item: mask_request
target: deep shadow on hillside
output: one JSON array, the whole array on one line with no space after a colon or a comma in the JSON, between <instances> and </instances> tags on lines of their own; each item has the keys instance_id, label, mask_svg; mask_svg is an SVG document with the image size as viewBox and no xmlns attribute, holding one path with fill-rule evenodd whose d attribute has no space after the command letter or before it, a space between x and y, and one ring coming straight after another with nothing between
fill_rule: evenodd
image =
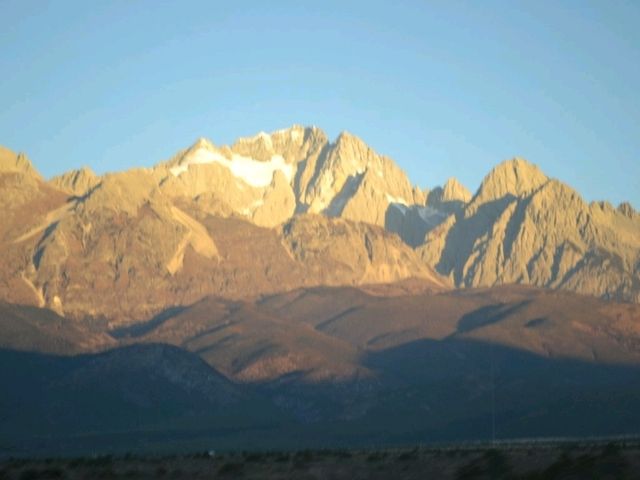
<instances>
[{"instance_id":1,"label":"deep shadow on hillside","mask_svg":"<svg viewBox=\"0 0 640 480\"><path fill-rule=\"evenodd\" d=\"M346 446L378 447L392 445L482 440L541 437L575 437L637 434L640 430L640 369L634 366L597 364L585 361L549 358L494 344L451 338L443 341L421 340L365 356L361 363L379 373L373 382L362 379L349 383L319 384L297 383L294 378L260 387L262 393L288 407L300 423L301 438L312 440L312 445L321 447Z\"/></svg>"},{"instance_id":2,"label":"deep shadow on hillside","mask_svg":"<svg viewBox=\"0 0 640 480\"><path fill-rule=\"evenodd\" d=\"M196 356L177 348L159 345L137 345L95 355L64 357L0 350L0 381L6 390L0 399L0 446L5 455L122 451L170 451L212 449L279 449L359 447L491 439L523 437L573 437L636 434L640 431L640 368L630 366L603 365L582 361L548 358L497 345L452 338L443 341L421 340L365 356L361 362L378 373L376 378L344 382L304 383L295 374L267 384L234 384L217 373Z\"/></svg>"},{"instance_id":3,"label":"deep shadow on hillside","mask_svg":"<svg viewBox=\"0 0 640 480\"><path fill-rule=\"evenodd\" d=\"M203 429L215 437L225 437L229 432L258 430L282 423L277 410L258 400L250 390L243 390L218 373L196 355L170 345L146 344L119 348L102 353L67 357L0 349L0 383L4 386L0 400L0 455L32 453L92 453L106 451L148 450L150 445L177 442L197 436L197 432Z\"/></svg>"},{"instance_id":4,"label":"deep shadow on hillside","mask_svg":"<svg viewBox=\"0 0 640 480\"><path fill-rule=\"evenodd\" d=\"M561 480L590 478L618 480L637 479L640 468L640 447L637 442L625 440L616 443L586 442L581 443L549 442L542 444L526 444L491 446L487 445L428 447L411 446L402 448L376 449L330 449L291 451L198 452L185 455L145 456L135 455L78 457L74 458L18 459L0 460L0 477L7 480L33 478L95 479L101 478L152 479L162 478L183 479L201 479L306 480L312 478L339 480L367 479L374 480L400 479L419 480L430 478L441 480Z\"/></svg>"},{"instance_id":5,"label":"deep shadow on hillside","mask_svg":"<svg viewBox=\"0 0 640 480\"><path fill-rule=\"evenodd\" d=\"M451 338L443 341L423 340L413 342L369 356L364 363L382 373L382 384L395 384L399 387L391 396L398 399L402 390L415 401L396 402L390 415L395 419L392 423L416 426L415 419L427 419L425 429L410 435L418 442L422 437L429 440L476 438L489 439L493 434L493 412L495 412L495 438L613 435L622 433L637 434L640 430L640 369L636 366L595 364L591 362L541 356L495 344Z\"/></svg>"}]
</instances>

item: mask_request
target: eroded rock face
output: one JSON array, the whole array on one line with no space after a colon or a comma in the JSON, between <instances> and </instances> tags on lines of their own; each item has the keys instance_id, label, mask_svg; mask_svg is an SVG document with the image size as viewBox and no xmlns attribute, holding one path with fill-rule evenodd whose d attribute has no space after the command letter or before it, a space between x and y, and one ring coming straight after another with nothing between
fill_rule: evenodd
<instances>
[{"instance_id":1,"label":"eroded rock face","mask_svg":"<svg viewBox=\"0 0 640 480\"><path fill-rule=\"evenodd\" d=\"M0 175L1 198L8 213L0 231L3 253L0 275L0 290L3 300L49 308L70 318L103 318L113 326L147 319L170 306L190 304L208 295L241 298L320 284L345 285L393 281L413 276L432 279L440 287L446 284L406 244L378 227L341 219L294 217L298 205L295 186L304 183L297 174L299 152L315 151L320 133L313 129L296 128L237 142L238 152L214 147L203 139L173 160L151 169L138 169L109 174L83 185L81 173L76 172L52 182L44 182L33 168L14 156ZM304 247L308 261L292 253L291 234L283 234L282 225L294 218L296 226L291 232L309 231ZM242 157L240 167L230 168L225 159L255 151L272 164L255 167L262 159ZM285 148L276 154L274 148Z\"/></svg>"},{"instance_id":2,"label":"eroded rock face","mask_svg":"<svg viewBox=\"0 0 640 480\"><path fill-rule=\"evenodd\" d=\"M426 203L424 193L411 185L407 177L391 159L377 154L358 138L345 132L331 144L322 130L314 128L294 127L269 134L262 132L254 137L239 139L232 147L217 147L205 139L200 139L191 147L168 162L155 168L168 174L161 182L162 192L171 198L182 197L194 198L205 194L217 197L238 215L245 217L257 225L269 227L280 225L297 213L318 213L381 226L385 226L387 210L391 204L409 205Z\"/></svg>"},{"instance_id":3,"label":"eroded rock face","mask_svg":"<svg viewBox=\"0 0 640 480\"><path fill-rule=\"evenodd\" d=\"M55 177L50 180L51 185L60 190L76 196L82 196L88 193L100 183L100 178L88 167L84 167L77 170L73 170Z\"/></svg>"},{"instance_id":4,"label":"eroded rock face","mask_svg":"<svg viewBox=\"0 0 640 480\"><path fill-rule=\"evenodd\" d=\"M423 278L431 280L436 287L448 288L447 282L433 274L432 270L421 262L418 255L404 244L398 237L391 235L382 228L362 223L355 223L341 219L332 219L318 215L307 215L292 219L282 227L283 242L295 260L305 265L311 275L321 279L320 284L327 285L351 284L356 285L372 283L387 283L406 278Z\"/></svg>"},{"instance_id":5,"label":"eroded rock face","mask_svg":"<svg viewBox=\"0 0 640 480\"><path fill-rule=\"evenodd\" d=\"M456 179L452 177L441 187L434 188L429 194L427 198L427 204L441 211L448 213L457 213L471 200L472 196L470 191Z\"/></svg>"},{"instance_id":6,"label":"eroded rock face","mask_svg":"<svg viewBox=\"0 0 640 480\"><path fill-rule=\"evenodd\" d=\"M217 147L205 138L155 168L141 168L97 177L88 170L74 171L45 183L25 156L0 149L0 203L5 216L0 232L3 254L0 264L0 296L7 301L47 307L74 318L103 316L116 323L136 322L171 306L189 304L209 294L238 298L320 284L343 285L395 281L413 276L431 279L436 286L444 284L434 269L458 287L518 283L573 290L607 298L640 301L640 217L628 203L616 208L606 203L586 204L573 189L544 175L536 166L520 158L505 162L489 173L474 196L454 178L428 193L413 186L391 159L377 154L355 136L344 132L332 144L319 128L295 127L239 140L232 146Z\"/></svg>"},{"instance_id":7,"label":"eroded rock face","mask_svg":"<svg viewBox=\"0 0 640 480\"><path fill-rule=\"evenodd\" d=\"M23 153L16 153L4 147L0 146L0 174L14 173L21 174L41 180L41 178L39 174L33 166L27 156Z\"/></svg>"},{"instance_id":8,"label":"eroded rock face","mask_svg":"<svg viewBox=\"0 0 640 480\"><path fill-rule=\"evenodd\" d=\"M510 283L520 283L552 288L562 288L603 297L636 302L640 300L640 283L637 266L640 259L640 224L627 207L616 210L609 205L597 203L589 205L573 189L555 179L549 179L536 167L522 159L514 159L498 166L488 175L471 201L457 214L452 216L427 235L426 243L418 249L427 263L435 266L439 272L450 277L458 286L486 286Z\"/></svg>"},{"instance_id":9,"label":"eroded rock face","mask_svg":"<svg viewBox=\"0 0 640 480\"><path fill-rule=\"evenodd\" d=\"M514 158L514 159L503 162L494 168L485 178L471 201L471 208L476 209L481 205L503 198L516 198L525 196L531 193L544 184L549 180L537 166L521 158Z\"/></svg>"}]
</instances>

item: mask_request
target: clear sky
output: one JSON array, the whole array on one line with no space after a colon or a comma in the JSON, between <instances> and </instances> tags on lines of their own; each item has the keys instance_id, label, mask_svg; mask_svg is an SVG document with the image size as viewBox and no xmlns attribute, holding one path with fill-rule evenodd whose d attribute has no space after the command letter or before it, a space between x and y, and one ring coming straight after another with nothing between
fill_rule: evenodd
<instances>
[{"instance_id":1,"label":"clear sky","mask_svg":"<svg viewBox=\"0 0 640 480\"><path fill-rule=\"evenodd\" d=\"M473 191L497 162L518 155L540 165L545 172L574 186L587 200L606 199L616 204L625 199L640 208L640 2L636 0L568 1L338 1L174 1L95 0L91 1L0 0L0 144L27 154L46 177L87 164L99 173L160 162L204 135L217 144L228 144L238 137L298 124L321 126L332 139L343 129L356 134L380 153L392 156L420 187L432 187L455 175Z\"/></svg>"}]
</instances>

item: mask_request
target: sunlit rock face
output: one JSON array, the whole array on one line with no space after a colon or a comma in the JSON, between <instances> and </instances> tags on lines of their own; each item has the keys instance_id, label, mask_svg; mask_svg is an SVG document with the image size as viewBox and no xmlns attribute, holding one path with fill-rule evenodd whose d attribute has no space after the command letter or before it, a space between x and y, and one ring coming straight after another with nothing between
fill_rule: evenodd
<instances>
[{"instance_id":1,"label":"sunlit rock face","mask_svg":"<svg viewBox=\"0 0 640 480\"><path fill-rule=\"evenodd\" d=\"M487 286L512 283L520 283L552 288L561 288L608 298L638 302L640 298L640 282L638 267L640 256L640 221L628 205L616 209L605 203L587 204L578 193L562 182L547 177L534 165L522 159L515 159L500 164L485 178L477 192L464 208L428 234L425 244L418 248L426 261L442 274L449 276L459 286Z\"/></svg>"},{"instance_id":2,"label":"sunlit rock face","mask_svg":"<svg viewBox=\"0 0 640 480\"><path fill-rule=\"evenodd\" d=\"M86 194L100 183L99 177L88 167L83 167L83 168L67 172L51 179L49 183L58 189L72 195L81 196Z\"/></svg>"},{"instance_id":3,"label":"sunlit rock face","mask_svg":"<svg viewBox=\"0 0 640 480\"><path fill-rule=\"evenodd\" d=\"M317 213L384 226L387 208L393 203L405 205L424 204L425 196L419 189L412 187L407 177L391 159L377 154L358 138L348 133L342 133L332 144L320 129L296 126L269 134L262 132L253 137L240 139L231 147L217 147L207 140L201 138L190 148L163 166L171 173L161 186L166 195L195 197L207 193L215 193L236 213L259 225L270 227L280 224L297 213Z\"/></svg>"},{"instance_id":4,"label":"sunlit rock face","mask_svg":"<svg viewBox=\"0 0 640 480\"><path fill-rule=\"evenodd\" d=\"M0 273L0 292L5 300L46 307L70 318L103 318L114 325L138 322L174 305L190 304L208 295L241 298L312 285L346 285L394 281L410 277L424 278L441 288L449 287L406 243L383 229L390 195L412 203L414 194L404 174L389 160L375 154L356 138L345 133L332 145L320 129L295 126L289 129L238 140L232 147L217 147L203 138L168 161L151 168L139 168L98 176L87 170L70 171L45 183L24 156L4 151L0 180L9 216L1 231L4 251ZM352 195L344 195L344 185L335 180L327 190L327 162L345 170L344 183L353 172L375 172L374 183L367 179ZM377 171L386 165L399 176L398 186L383 189L383 177ZM379 201L376 213L367 207L367 198L375 197ZM316 216L308 206L328 202ZM327 211L342 200L347 204L333 213Z\"/></svg>"},{"instance_id":5,"label":"sunlit rock face","mask_svg":"<svg viewBox=\"0 0 640 480\"><path fill-rule=\"evenodd\" d=\"M236 299L312 285L352 285L395 281L411 277L427 279L435 285L466 287L518 283L550 288L562 288L601 297L640 302L640 217L629 203L615 208L605 202L588 204L570 187L545 175L537 166L518 158L500 164L489 173L474 195L454 178L428 192L413 185L393 160L375 152L359 138L345 131L332 141L317 127L294 127L237 140L232 146L217 146L205 138L152 168L139 168L98 176L87 169L72 171L45 182L24 155L0 149L0 203L5 217L0 229L3 256L0 260L0 299L45 307L72 318L101 317L116 323L133 323L174 305L189 304L211 294Z\"/></svg>"}]
</instances>

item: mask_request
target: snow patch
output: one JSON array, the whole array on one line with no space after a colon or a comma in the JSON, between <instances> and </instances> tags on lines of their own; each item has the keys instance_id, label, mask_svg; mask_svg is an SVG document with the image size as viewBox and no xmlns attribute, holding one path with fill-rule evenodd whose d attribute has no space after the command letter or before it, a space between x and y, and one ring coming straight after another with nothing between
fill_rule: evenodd
<instances>
[{"instance_id":1,"label":"snow patch","mask_svg":"<svg viewBox=\"0 0 640 480\"><path fill-rule=\"evenodd\" d=\"M251 137L241 137L237 139L237 143L250 143L254 142L261 141L270 149L274 148L273 147L271 136L264 131L260 131L259 133Z\"/></svg>"},{"instance_id":2,"label":"snow patch","mask_svg":"<svg viewBox=\"0 0 640 480\"><path fill-rule=\"evenodd\" d=\"M395 208L400 211L405 216L409 209L406 205L398 203L390 203L390 206Z\"/></svg>"},{"instance_id":3,"label":"snow patch","mask_svg":"<svg viewBox=\"0 0 640 480\"><path fill-rule=\"evenodd\" d=\"M188 164L183 164L170 168L170 172L175 176L178 176L188 170Z\"/></svg>"},{"instance_id":4,"label":"snow patch","mask_svg":"<svg viewBox=\"0 0 640 480\"><path fill-rule=\"evenodd\" d=\"M387 193L386 198L389 203L396 204L404 205L405 207L408 206L408 203L404 198L398 197L393 196Z\"/></svg>"},{"instance_id":5,"label":"snow patch","mask_svg":"<svg viewBox=\"0 0 640 480\"><path fill-rule=\"evenodd\" d=\"M199 164L204 164L213 163L215 160L211 155L215 153L209 149L205 147L199 147L193 152L189 155L187 159L180 164L174 167L170 168L170 172L175 176L178 176L183 173L187 171L190 165Z\"/></svg>"},{"instance_id":6,"label":"snow patch","mask_svg":"<svg viewBox=\"0 0 640 480\"><path fill-rule=\"evenodd\" d=\"M199 148L191 154L179 165L171 168L170 171L174 176L178 176L187 171L190 165L197 164L203 164L218 163L229 169L233 175L241 179L246 183L255 187L266 187L271 183L274 173L278 170L282 171L289 183L294 173L294 167L286 163L284 159L281 155L273 155L268 163L260 161L234 153L230 159L215 151L205 148Z\"/></svg>"},{"instance_id":7,"label":"snow patch","mask_svg":"<svg viewBox=\"0 0 640 480\"><path fill-rule=\"evenodd\" d=\"M432 207L426 206L422 207L417 207L417 213L426 224L431 225L436 225L440 223L443 219L448 216L444 213L439 211Z\"/></svg>"}]
</instances>

